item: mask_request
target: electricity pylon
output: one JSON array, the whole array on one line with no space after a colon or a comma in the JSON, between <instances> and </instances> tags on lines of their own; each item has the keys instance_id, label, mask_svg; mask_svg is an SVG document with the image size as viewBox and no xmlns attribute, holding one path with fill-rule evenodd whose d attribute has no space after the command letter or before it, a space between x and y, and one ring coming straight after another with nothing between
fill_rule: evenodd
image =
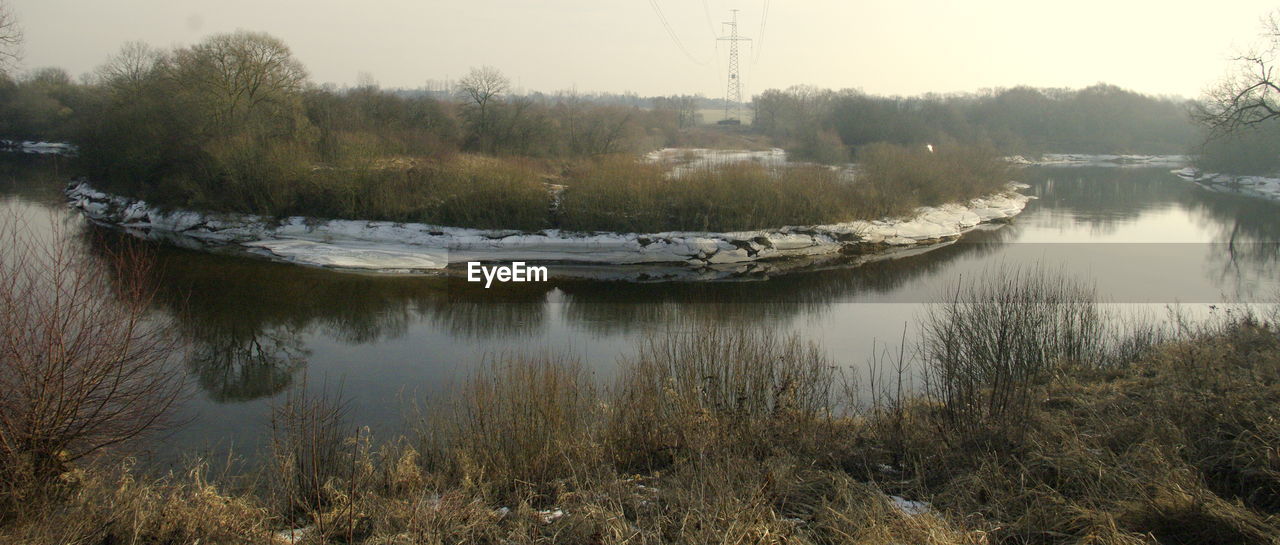
<instances>
[{"instance_id":1,"label":"electricity pylon","mask_svg":"<svg viewBox=\"0 0 1280 545\"><path fill-rule=\"evenodd\" d=\"M729 41L729 49L728 80L726 97L724 122L736 121L741 124L741 84L739 74L739 56L738 43L742 41L750 41L750 38L738 36L737 9L732 9L732 21L721 23L729 26L729 35L717 38L720 41ZM733 118L729 117L731 108L734 112Z\"/></svg>"}]
</instances>

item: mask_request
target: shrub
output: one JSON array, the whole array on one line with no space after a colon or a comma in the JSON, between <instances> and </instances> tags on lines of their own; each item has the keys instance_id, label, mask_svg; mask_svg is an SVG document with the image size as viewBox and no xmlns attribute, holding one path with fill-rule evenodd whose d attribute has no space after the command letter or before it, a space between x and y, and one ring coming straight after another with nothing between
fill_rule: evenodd
<instances>
[{"instance_id":1,"label":"shrub","mask_svg":"<svg viewBox=\"0 0 1280 545\"><path fill-rule=\"evenodd\" d=\"M147 280L152 262L138 247L126 246L101 257L82 251L68 234L56 227L49 238L28 234L25 220L8 210L0 221L0 337L0 443L0 486L5 487L4 502L20 500L69 468L72 463L161 427L182 390L181 376L174 360L183 351L170 323L147 313L153 292Z\"/></svg>"},{"instance_id":2,"label":"shrub","mask_svg":"<svg viewBox=\"0 0 1280 545\"><path fill-rule=\"evenodd\" d=\"M932 152L922 146L906 146L883 143L872 144L859 150L857 156L860 172L860 193L866 201L865 206L871 218L904 215L921 206L932 206L952 202L964 202L977 197L1002 191L1010 180L1011 167L993 147L982 145L971 146L943 142Z\"/></svg>"},{"instance_id":3,"label":"shrub","mask_svg":"<svg viewBox=\"0 0 1280 545\"><path fill-rule=\"evenodd\" d=\"M1073 364L1095 365L1101 362L1102 326L1094 289L1085 283L1038 268L985 270L979 279L959 282L945 302L931 306L924 317L921 353L927 395L941 406L945 434L958 443L991 440L991 444L1020 440L1035 404L1037 392L1062 369Z\"/></svg>"},{"instance_id":4,"label":"shrub","mask_svg":"<svg viewBox=\"0 0 1280 545\"><path fill-rule=\"evenodd\" d=\"M797 157L828 165L843 165L849 161L849 151L840 138L839 134L831 129L824 129L805 136L800 140L800 145L790 151Z\"/></svg>"},{"instance_id":5,"label":"shrub","mask_svg":"<svg viewBox=\"0 0 1280 545\"><path fill-rule=\"evenodd\" d=\"M703 325L686 329L673 329L643 340L633 357L623 362L621 376L613 394L609 439L615 459L622 468L662 466L679 456L723 452L762 457L775 447L802 451L822 441L819 434L830 415L834 367L817 346L793 336L780 336L768 330Z\"/></svg>"},{"instance_id":6,"label":"shrub","mask_svg":"<svg viewBox=\"0 0 1280 545\"><path fill-rule=\"evenodd\" d=\"M202 195L206 202L195 204L200 208L273 215L279 213L296 201L302 179L310 173L310 161L305 147L298 142L259 138L244 134L215 139L204 146L209 162L207 169L213 179L204 181L205 187Z\"/></svg>"},{"instance_id":7,"label":"shrub","mask_svg":"<svg viewBox=\"0 0 1280 545\"><path fill-rule=\"evenodd\" d=\"M596 436L596 423L599 419L600 401L590 375L579 360L562 354L543 353L529 356L505 356L492 359L466 381L454 403L450 421L444 422L444 439L457 463L456 470L463 483L496 500L508 502L545 502L566 486L571 488L594 474L601 461Z\"/></svg>"},{"instance_id":8,"label":"shrub","mask_svg":"<svg viewBox=\"0 0 1280 545\"><path fill-rule=\"evenodd\" d=\"M291 516L316 512L329 506L333 499L326 489L330 482L344 475L344 441L352 432L345 423L345 405L338 396L324 392L317 394L309 393L305 381L289 391L283 403L273 408L271 417L272 493L280 500L278 509Z\"/></svg>"}]
</instances>

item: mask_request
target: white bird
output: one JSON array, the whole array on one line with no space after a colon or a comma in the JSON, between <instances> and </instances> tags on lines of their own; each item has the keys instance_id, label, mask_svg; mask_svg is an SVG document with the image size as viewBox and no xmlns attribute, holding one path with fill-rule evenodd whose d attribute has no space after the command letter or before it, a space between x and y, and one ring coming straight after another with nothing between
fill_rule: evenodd
<instances>
[{"instance_id":1,"label":"white bird","mask_svg":"<svg viewBox=\"0 0 1280 545\"><path fill-rule=\"evenodd\" d=\"M935 152L934 151L932 144L926 144L926 149L931 153Z\"/></svg>"}]
</instances>

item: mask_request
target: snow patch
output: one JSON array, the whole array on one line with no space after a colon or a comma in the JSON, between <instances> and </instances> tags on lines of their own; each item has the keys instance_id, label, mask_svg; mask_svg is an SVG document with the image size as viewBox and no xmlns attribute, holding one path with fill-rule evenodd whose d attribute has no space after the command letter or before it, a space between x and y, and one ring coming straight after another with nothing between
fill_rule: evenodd
<instances>
[{"instance_id":1,"label":"snow patch","mask_svg":"<svg viewBox=\"0 0 1280 545\"><path fill-rule=\"evenodd\" d=\"M1020 155L1005 158L1011 164L1030 166L1079 167L1175 167L1186 165L1190 162L1190 158L1185 155L1135 155L1123 154L1119 155L1109 154L1044 154L1037 160L1032 160Z\"/></svg>"},{"instance_id":2,"label":"snow patch","mask_svg":"<svg viewBox=\"0 0 1280 545\"><path fill-rule=\"evenodd\" d=\"M293 239L280 239L244 242L243 246L262 249L273 257L296 263L343 269L383 271L406 271L440 269L448 265L448 251L428 248L408 250L393 246L355 242L330 243Z\"/></svg>"},{"instance_id":3,"label":"snow patch","mask_svg":"<svg viewBox=\"0 0 1280 545\"><path fill-rule=\"evenodd\" d=\"M314 533L315 529L313 526L306 526L306 527L287 529L276 532L274 536L276 542L291 545L304 541L310 534Z\"/></svg>"},{"instance_id":4,"label":"snow patch","mask_svg":"<svg viewBox=\"0 0 1280 545\"><path fill-rule=\"evenodd\" d=\"M1280 178L1256 176L1236 176L1228 174L1212 173L1205 173L1193 167L1187 167L1170 171L1174 174L1185 180L1193 182L1205 189L1216 192L1240 195L1273 201L1280 202Z\"/></svg>"},{"instance_id":5,"label":"snow patch","mask_svg":"<svg viewBox=\"0 0 1280 545\"><path fill-rule=\"evenodd\" d=\"M900 511L904 514L910 516L916 516L930 512L932 508L928 502L907 500L901 497L891 495L889 498L892 504Z\"/></svg>"},{"instance_id":6,"label":"snow patch","mask_svg":"<svg viewBox=\"0 0 1280 545\"><path fill-rule=\"evenodd\" d=\"M538 511L539 519L545 524L549 524L565 516L565 512L562 510L557 508L557 509Z\"/></svg>"},{"instance_id":7,"label":"snow patch","mask_svg":"<svg viewBox=\"0 0 1280 545\"><path fill-rule=\"evenodd\" d=\"M61 155L68 156L75 155L78 150L74 145L67 143L39 141L22 141L0 140L0 150L13 152L46 155Z\"/></svg>"},{"instance_id":8,"label":"snow patch","mask_svg":"<svg viewBox=\"0 0 1280 545\"><path fill-rule=\"evenodd\" d=\"M645 159L650 162L674 166L671 174L673 178L678 178L685 173L710 168L717 168L736 163L752 162L761 164L769 168L779 168L785 166L788 162L787 154L783 149L775 148L765 151L708 149L704 148L664 148L646 154Z\"/></svg>"}]
</instances>

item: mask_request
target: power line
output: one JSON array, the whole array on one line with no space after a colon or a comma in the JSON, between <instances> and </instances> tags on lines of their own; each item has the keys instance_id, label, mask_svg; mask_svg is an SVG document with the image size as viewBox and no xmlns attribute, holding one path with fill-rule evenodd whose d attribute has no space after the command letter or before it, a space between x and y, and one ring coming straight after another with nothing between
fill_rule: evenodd
<instances>
[{"instance_id":1,"label":"power line","mask_svg":"<svg viewBox=\"0 0 1280 545\"><path fill-rule=\"evenodd\" d=\"M765 32L770 4L770 0L764 0L760 27L755 44L753 54L753 64L758 61L763 50Z\"/></svg>"},{"instance_id":2,"label":"power line","mask_svg":"<svg viewBox=\"0 0 1280 545\"><path fill-rule=\"evenodd\" d=\"M698 65L705 66L706 63L698 60L688 51L680 40L659 6L656 0L649 0L650 4L663 26L669 36L673 42L690 61Z\"/></svg>"},{"instance_id":3,"label":"power line","mask_svg":"<svg viewBox=\"0 0 1280 545\"><path fill-rule=\"evenodd\" d=\"M708 28L713 38L719 37L715 29L715 26L712 20L707 0L702 0L702 4L704 12L705 20L708 26Z\"/></svg>"}]
</instances>

